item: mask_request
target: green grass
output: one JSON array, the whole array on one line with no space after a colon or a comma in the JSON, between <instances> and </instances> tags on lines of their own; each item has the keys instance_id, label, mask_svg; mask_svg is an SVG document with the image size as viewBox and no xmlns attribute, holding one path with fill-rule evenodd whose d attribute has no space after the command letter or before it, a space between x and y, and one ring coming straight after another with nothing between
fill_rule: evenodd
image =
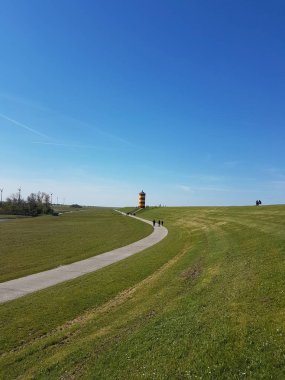
<instances>
[{"instance_id":1,"label":"green grass","mask_svg":"<svg viewBox=\"0 0 285 380\"><path fill-rule=\"evenodd\" d=\"M28 217L20 215L6 214L1 214L1 211L0 213L0 219L5 219L3 220L10 219L19 219L28 218Z\"/></svg>"},{"instance_id":2,"label":"green grass","mask_svg":"<svg viewBox=\"0 0 285 380\"><path fill-rule=\"evenodd\" d=\"M0 306L0 332L2 352L0 360L0 371L3 379L127 379L285 379L285 275L285 206L266 207L204 208L158 208L141 212L141 216L150 219L163 219L169 230L169 235L159 244L141 253L89 275L5 304Z\"/></svg>"},{"instance_id":3,"label":"green grass","mask_svg":"<svg viewBox=\"0 0 285 380\"><path fill-rule=\"evenodd\" d=\"M119 208L119 212L120 211L127 213L132 211L136 209L136 208L134 205L133 207L129 207Z\"/></svg>"},{"instance_id":4,"label":"green grass","mask_svg":"<svg viewBox=\"0 0 285 380\"><path fill-rule=\"evenodd\" d=\"M122 216L110 209L97 208L67 213L58 217L50 216L43 216L35 218L21 218L0 223L1 244L0 253L0 282L5 281L52 268L65 264L80 260L126 245L142 238L151 233L152 229L146 224Z\"/></svg>"}]
</instances>

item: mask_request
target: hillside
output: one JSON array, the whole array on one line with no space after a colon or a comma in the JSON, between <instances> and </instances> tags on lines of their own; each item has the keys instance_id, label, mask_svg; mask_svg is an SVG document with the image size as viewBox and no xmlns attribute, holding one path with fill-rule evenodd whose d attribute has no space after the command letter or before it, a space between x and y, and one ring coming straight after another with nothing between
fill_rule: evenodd
<instances>
[{"instance_id":1,"label":"hillside","mask_svg":"<svg viewBox=\"0 0 285 380\"><path fill-rule=\"evenodd\" d=\"M1 328L0 332L2 353L0 361L0 372L3 379L27 378L46 379L210 379L283 379L285 375L284 357L285 353L285 297L285 206L254 207L156 208L140 212L140 216L149 219L162 219L169 232L168 236L159 244L150 249L89 275L0 306Z\"/></svg>"}]
</instances>

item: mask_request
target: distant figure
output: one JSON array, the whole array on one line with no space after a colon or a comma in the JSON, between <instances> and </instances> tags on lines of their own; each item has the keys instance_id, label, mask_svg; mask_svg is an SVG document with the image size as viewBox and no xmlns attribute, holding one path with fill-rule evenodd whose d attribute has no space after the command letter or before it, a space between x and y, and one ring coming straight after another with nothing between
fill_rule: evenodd
<instances>
[{"instance_id":1,"label":"distant figure","mask_svg":"<svg viewBox=\"0 0 285 380\"><path fill-rule=\"evenodd\" d=\"M260 199L259 201L259 205L263 204L262 203Z\"/></svg>"},{"instance_id":2,"label":"distant figure","mask_svg":"<svg viewBox=\"0 0 285 380\"><path fill-rule=\"evenodd\" d=\"M256 200L256 206L259 206L259 200Z\"/></svg>"},{"instance_id":3,"label":"distant figure","mask_svg":"<svg viewBox=\"0 0 285 380\"><path fill-rule=\"evenodd\" d=\"M158 226L160 227L160 219L158 222Z\"/></svg>"},{"instance_id":4,"label":"distant figure","mask_svg":"<svg viewBox=\"0 0 285 380\"><path fill-rule=\"evenodd\" d=\"M155 227L155 218L153 221L153 227Z\"/></svg>"},{"instance_id":5,"label":"distant figure","mask_svg":"<svg viewBox=\"0 0 285 380\"><path fill-rule=\"evenodd\" d=\"M163 226L163 219L161 222L161 226Z\"/></svg>"}]
</instances>

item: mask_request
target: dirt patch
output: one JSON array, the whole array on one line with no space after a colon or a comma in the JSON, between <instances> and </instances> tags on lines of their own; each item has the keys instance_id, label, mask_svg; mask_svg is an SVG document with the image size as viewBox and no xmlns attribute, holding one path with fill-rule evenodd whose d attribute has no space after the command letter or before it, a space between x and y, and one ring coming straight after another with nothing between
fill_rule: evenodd
<instances>
[{"instance_id":1,"label":"dirt patch","mask_svg":"<svg viewBox=\"0 0 285 380\"><path fill-rule=\"evenodd\" d=\"M181 273L183 279L188 282L192 282L198 278L201 274L202 270L201 266L197 264L192 267L188 268L184 271L183 270L182 275Z\"/></svg>"}]
</instances>

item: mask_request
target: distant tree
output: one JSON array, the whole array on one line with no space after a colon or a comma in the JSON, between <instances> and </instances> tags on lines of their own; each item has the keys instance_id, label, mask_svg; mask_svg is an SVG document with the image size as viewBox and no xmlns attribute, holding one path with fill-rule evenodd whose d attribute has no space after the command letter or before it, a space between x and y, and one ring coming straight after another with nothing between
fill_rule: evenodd
<instances>
[{"instance_id":1,"label":"distant tree","mask_svg":"<svg viewBox=\"0 0 285 380\"><path fill-rule=\"evenodd\" d=\"M35 193L32 193L27 197L27 201L30 215L34 216L38 215L37 202L37 195Z\"/></svg>"},{"instance_id":2,"label":"distant tree","mask_svg":"<svg viewBox=\"0 0 285 380\"><path fill-rule=\"evenodd\" d=\"M6 199L6 202L5 207L7 210L11 210L12 213L15 214L21 213L21 209L22 211L24 207L24 203L25 203L23 199L19 199L19 195L17 194L12 194L11 196Z\"/></svg>"},{"instance_id":3,"label":"distant tree","mask_svg":"<svg viewBox=\"0 0 285 380\"><path fill-rule=\"evenodd\" d=\"M77 204L73 204L69 207L77 208L81 208L83 207Z\"/></svg>"},{"instance_id":4,"label":"distant tree","mask_svg":"<svg viewBox=\"0 0 285 380\"><path fill-rule=\"evenodd\" d=\"M26 200L19 198L18 194L13 194L6 199L5 206L5 211L14 214L28 215L32 216L36 216L40 214L47 214L52 213L52 211L49 194L41 192L36 193L32 193L28 196Z\"/></svg>"}]
</instances>

